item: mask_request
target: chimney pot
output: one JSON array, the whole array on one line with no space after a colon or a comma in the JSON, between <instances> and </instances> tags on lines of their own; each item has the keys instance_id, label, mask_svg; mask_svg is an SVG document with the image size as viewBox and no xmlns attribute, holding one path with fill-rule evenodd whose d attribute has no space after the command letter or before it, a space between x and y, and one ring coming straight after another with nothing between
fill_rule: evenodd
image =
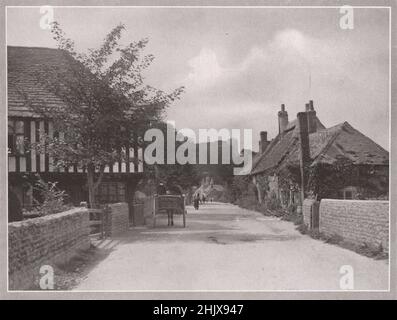
<instances>
[{"instance_id":1,"label":"chimney pot","mask_svg":"<svg viewBox=\"0 0 397 320\"><path fill-rule=\"evenodd\" d=\"M261 131L260 133L259 150L260 153L263 153L266 149L269 143L269 141L267 139L267 131Z\"/></svg>"},{"instance_id":2,"label":"chimney pot","mask_svg":"<svg viewBox=\"0 0 397 320\"><path fill-rule=\"evenodd\" d=\"M283 131L287 128L288 124L288 114L286 110L285 112L285 105L283 104L281 104L281 111L278 112L278 118L279 130L279 134L283 133Z\"/></svg>"},{"instance_id":3,"label":"chimney pot","mask_svg":"<svg viewBox=\"0 0 397 320\"><path fill-rule=\"evenodd\" d=\"M310 100L309 103L309 109L310 111L314 111L314 107L313 100Z\"/></svg>"},{"instance_id":4,"label":"chimney pot","mask_svg":"<svg viewBox=\"0 0 397 320\"><path fill-rule=\"evenodd\" d=\"M306 104L307 119L308 127L308 132L309 134L317 131L316 112L314 109L313 102L313 100L310 100L308 104Z\"/></svg>"}]
</instances>

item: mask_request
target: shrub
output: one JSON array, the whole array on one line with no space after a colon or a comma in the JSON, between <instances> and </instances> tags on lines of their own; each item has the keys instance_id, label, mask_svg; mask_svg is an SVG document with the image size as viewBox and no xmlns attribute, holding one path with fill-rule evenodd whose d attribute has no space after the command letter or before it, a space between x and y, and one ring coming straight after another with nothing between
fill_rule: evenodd
<instances>
[{"instance_id":1,"label":"shrub","mask_svg":"<svg viewBox=\"0 0 397 320\"><path fill-rule=\"evenodd\" d=\"M311 233L310 232L310 231L307 226L308 225L306 225L302 223L303 224L298 225L297 229L300 233L305 234Z\"/></svg>"},{"instance_id":2,"label":"shrub","mask_svg":"<svg viewBox=\"0 0 397 320\"><path fill-rule=\"evenodd\" d=\"M336 234L331 234L333 235L328 236L324 239L326 243L335 244L340 244L343 240L343 239L340 235Z\"/></svg>"},{"instance_id":3,"label":"shrub","mask_svg":"<svg viewBox=\"0 0 397 320\"><path fill-rule=\"evenodd\" d=\"M321 239L323 236L319 231L318 229L309 229L307 233L314 239Z\"/></svg>"},{"instance_id":4,"label":"shrub","mask_svg":"<svg viewBox=\"0 0 397 320\"><path fill-rule=\"evenodd\" d=\"M302 214L294 213L289 213L287 210L286 212L282 217L283 220L289 221L294 223L294 225L299 226L304 225L303 220L303 216Z\"/></svg>"},{"instance_id":5,"label":"shrub","mask_svg":"<svg viewBox=\"0 0 397 320\"><path fill-rule=\"evenodd\" d=\"M272 192L270 196L270 197L265 199L265 203L267 204L267 208L270 210L277 210L281 208L281 205L280 200L279 200L274 192Z\"/></svg>"},{"instance_id":6,"label":"shrub","mask_svg":"<svg viewBox=\"0 0 397 320\"><path fill-rule=\"evenodd\" d=\"M35 214L39 216L44 216L50 214L58 213L66 210L71 207L65 205L64 202L67 196L66 192L57 189L56 186L57 182L46 182L40 178L34 186L34 190L38 191L43 198L43 202L41 203L34 199L36 205L34 209L32 210L31 214Z\"/></svg>"},{"instance_id":7,"label":"shrub","mask_svg":"<svg viewBox=\"0 0 397 320\"><path fill-rule=\"evenodd\" d=\"M295 204L290 204L287 209L290 215L291 214L297 214L297 205Z\"/></svg>"}]
</instances>

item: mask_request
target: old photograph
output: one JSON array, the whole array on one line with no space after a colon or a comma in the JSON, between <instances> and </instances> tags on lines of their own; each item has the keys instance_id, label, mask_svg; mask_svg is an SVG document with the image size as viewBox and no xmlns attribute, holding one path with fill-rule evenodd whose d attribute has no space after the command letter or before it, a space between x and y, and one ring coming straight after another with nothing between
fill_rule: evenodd
<instances>
[{"instance_id":1,"label":"old photograph","mask_svg":"<svg viewBox=\"0 0 397 320\"><path fill-rule=\"evenodd\" d=\"M363 6L318 1L310 5L247 3L228 5L133 5L45 3L32 5L11 2L4 7L5 55L4 129L6 133L4 179L8 213L5 218L4 251L7 255L3 270L8 294L17 293L33 296L48 292L85 294L114 292L142 294L147 293L229 293L244 294L301 293L365 294L390 293L393 287L393 212L391 208L392 82L392 5L388 2Z\"/></svg>"}]
</instances>

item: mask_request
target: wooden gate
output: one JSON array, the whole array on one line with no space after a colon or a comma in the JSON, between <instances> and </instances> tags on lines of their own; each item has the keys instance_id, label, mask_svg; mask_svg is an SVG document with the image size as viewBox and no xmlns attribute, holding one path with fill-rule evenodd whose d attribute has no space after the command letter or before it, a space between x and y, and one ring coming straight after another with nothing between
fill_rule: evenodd
<instances>
[{"instance_id":1,"label":"wooden gate","mask_svg":"<svg viewBox=\"0 0 397 320\"><path fill-rule=\"evenodd\" d=\"M89 219L90 231L90 235L94 236L98 236L100 239L104 239L110 235L110 213L111 215L109 208L106 207L102 209L89 209Z\"/></svg>"}]
</instances>

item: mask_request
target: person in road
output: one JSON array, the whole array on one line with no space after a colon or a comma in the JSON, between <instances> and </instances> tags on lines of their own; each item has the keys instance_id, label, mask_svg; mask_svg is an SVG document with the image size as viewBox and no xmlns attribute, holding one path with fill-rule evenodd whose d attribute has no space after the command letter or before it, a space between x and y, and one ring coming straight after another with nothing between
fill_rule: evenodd
<instances>
[{"instance_id":1,"label":"person in road","mask_svg":"<svg viewBox=\"0 0 397 320\"><path fill-rule=\"evenodd\" d=\"M183 194L182 188L178 185L174 183L170 183L172 184L168 184L166 188L166 194L169 195L177 195L182 196ZM168 209L167 212L168 222L168 226L172 226L174 225L173 216L175 212L174 213L174 209Z\"/></svg>"},{"instance_id":2,"label":"person in road","mask_svg":"<svg viewBox=\"0 0 397 320\"><path fill-rule=\"evenodd\" d=\"M194 202L193 200L195 210L198 210L199 208L199 195L195 195L194 198Z\"/></svg>"},{"instance_id":3,"label":"person in road","mask_svg":"<svg viewBox=\"0 0 397 320\"><path fill-rule=\"evenodd\" d=\"M157 187L157 191L156 189L157 195L165 195L167 192L167 190L165 186L161 181Z\"/></svg>"}]
</instances>

